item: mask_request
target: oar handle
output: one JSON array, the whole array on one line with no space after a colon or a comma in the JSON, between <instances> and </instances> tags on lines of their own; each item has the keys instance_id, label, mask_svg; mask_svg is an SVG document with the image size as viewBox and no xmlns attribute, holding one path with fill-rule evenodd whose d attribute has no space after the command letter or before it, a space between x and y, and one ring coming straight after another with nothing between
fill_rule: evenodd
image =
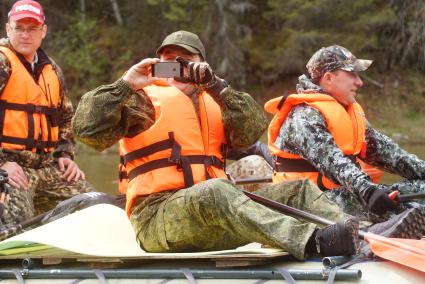
<instances>
[{"instance_id":1,"label":"oar handle","mask_svg":"<svg viewBox=\"0 0 425 284\"><path fill-rule=\"evenodd\" d=\"M411 194L408 194L398 195L398 200L402 202L411 201L411 200L420 199L425 199L425 193L415 193Z\"/></svg>"},{"instance_id":2,"label":"oar handle","mask_svg":"<svg viewBox=\"0 0 425 284\"><path fill-rule=\"evenodd\" d=\"M237 185L249 184L262 183L268 183L273 181L272 177L271 176L267 176L265 177L247 178L239 179L235 180L231 179L232 182Z\"/></svg>"},{"instance_id":3,"label":"oar handle","mask_svg":"<svg viewBox=\"0 0 425 284\"><path fill-rule=\"evenodd\" d=\"M312 222L317 224L326 225L331 225L336 223L329 220L313 214L289 206L275 201L261 196L245 190L241 190L244 194L253 200L268 207L276 210L283 213L290 215L294 217L298 217Z\"/></svg>"}]
</instances>

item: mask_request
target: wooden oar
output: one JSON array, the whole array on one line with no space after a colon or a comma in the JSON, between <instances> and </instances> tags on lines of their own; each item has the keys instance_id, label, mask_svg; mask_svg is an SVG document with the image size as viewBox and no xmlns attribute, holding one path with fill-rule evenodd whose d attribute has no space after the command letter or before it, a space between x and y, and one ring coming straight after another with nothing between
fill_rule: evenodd
<instances>
[{"instance_id":1,"label":"wooden oar","mask_svg":"<svg viewBox=\"0 0 425 284\"><path fill-rule=\"evenodd\" d=\"M425 272L425 242L420 240L392 238L387 238L372 233L368 233L363 231L359 231L359 236L369 243L372 252L382 258L420 271ZM268 207L289 215L307 220L317 224L328 225L334 224L334 222L307 212L289 206L244 190L241 190L244 194L253 200Z\"/></svg>"}]
</instances>

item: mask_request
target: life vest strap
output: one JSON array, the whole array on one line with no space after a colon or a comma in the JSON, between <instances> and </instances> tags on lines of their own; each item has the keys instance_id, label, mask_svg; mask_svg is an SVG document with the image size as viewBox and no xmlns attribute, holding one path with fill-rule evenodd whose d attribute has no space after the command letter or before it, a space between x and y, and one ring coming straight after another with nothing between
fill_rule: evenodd
<instances>
[{"instance_id":1,"label":"life vest strap","mask_svg":"<svg viewBox=\"0 0 425 284\"><path fill-rule=\"evenodd\" d=\"M37 105L31 104L25 104L11 103L4 100L0 100L0 142L21 145L23 145L27 148L25 149L30 151L34 148L36 148L37 152L42 152L46 148L56 147L56 141L52 141L51 128L58 125L58 112L57 108ZM24 138L8 136L3 135L5 116L6 110L22 111L27 113L28 125L28 137ZM48 141L44 141L37 139L33 139L35 130L33 113L43 114L46 116L46 120L48 125Z\"/></svg>"},{"instance_id":2,"label":"life vest strap","mask_svg":"<svg viewBox=\"0 0 425 284\"><path fill-rule=\"evenodd\" d=\"M50 141L44 141L36 140L33 138L21 138L8 136L0 135L0 142L5 143L15 144L22 145L26 146L31 149L35 147L50 148L52 148L56 146L56 142Z\"/></svg>"},{"instance_id":3,"label":"life vest strap","mask_svg":"<svg viewBox=\"0 0 425 284\"><path fill-rule=\"evenodd\" d=\"M176 165L178 169L185 171L185 167L190 169L190 164L203 164L207 166L212 166L223 169L224 163L217 157L213 156L197 155L190 155L188 156L182 156L177 160L172 160L168 158L160 159L151 161L137 167L130 171L128 174L129 179L131 180L141 174L160 168L168 167ZM187 168L185 172L190 172ZM185 186L191 186L190 184Z\"/></svg>"},{"instance_id":4,"label":"life vest strap","mask_svg":"<svg viewBox=\"0 0 425 284\"><path fill-rule=\"evenodd\" d=\"M214 166L223 169L224 167L224 162L215 156L199 155L191 155L185 156L181 155L182 147L174 138L174 132L168 132L168 139L162 140L152 144L128 153L120 157L120 162L123 167L120 167L119 177L120 181L128 177L131 180L141 174L160 168L169 167L174 165L177 166L177 170L183 172L184 182L186 187L194 186L194 179L191 164L204 164L206 176L207 179L211 178L208 173L207 168L210 166ZM128 162L152 155L153 154L167 149L171 149L171 153L169 158L158 159L150 161L136 167L127 174L123 170Z\"/></svg>"},{"instance_id":5,"label":"life vest strap","mask_svg":"<svg viewBox=\"0 0 425 284\"><path fill-rule=\"evenodd\" d=\"M226 164L228 152L228 145L224 143L222 143L221 146L221 151L223 159L223 170L226 171L227 164L226 166Z\"/></svg>"},{"instance_id":6,"label":"life vest strap","mask_svg":"<svg viewBox=\"0 0 425 284\"><path fill-rule=\"evenodd\" d=\"M280 110L284 104L289 95L290 94L286 91L285 90L284 94L279 102L277 106L277 109Z\"/></svg>"},{"instance_id":7,"label":"life vest strap","mask_svg":"<svg viewBox=\"0 0 425 284\"><path fill-rule=\"evenodd\" d=\"M313 173L318 172L318 175L316 183L320 190L325 191L330 189L325 186L323 180L325 177L319 172L315 166L314 166L308 161L304 159L294 159L288 158L276 157L274 168L274 172L299 173L304 173L311 172ZM349 158L351 161L356 162L356 155L346 155L345 157Z\"/></svg>"},{"instance_id":8,"label":"life vest strap","mask_svg":"<svg viewBox=\"0 0 425 284\"><path fill-rule=\"evenodd\" d=\"M18 111L22 111L33 114L33 113L44 114L47 116L51 117L52 126L57 126L58 116L58 109L55 107L51 107L32 104L25 104L11 103L4 100L0 100L0 109L14 110Z\"/></svg>"},{"instance_id":9,"label":"life vest strap","mask_svg":"<svg viewBox=\"0 0 425 284\"><path fill-rule=\"evenodd\" d=\"M318 172L317 168L308 161L304 159L296 159L288 158L276 157L275 165L274 166L274 170L277 172L289 172L287 173L294 172ZM356 162L356 156L354 155L345 155L345 157L349 158L351 161Z\"/></svg>"},{"instance_id":10,"label":"life vest strap","mask_svg":"<svg viewBox=\"0 0 425 284\"><path fill-rule=\"evenodd\" d=\"M173 132L168 132L169 138L164 140L162 140L142 148L135 150L124 155L120 157L120 163L125 165L129 162L154 154L155 153L172 148L172 158L178 159L181 148L179 144L175 141Z\"/></svg>"},{"instance_id":11,"label":"life vest strap","mask_svg":"<svg viewBox=\"0 0 425 284\"><path fill-rule=\"evenodd\" d=\"M119 181L121 181L129 178L128 177L128 176L126 171L124 170L120 170L118 173Z\"/></svg>"},{"instance_id":12,"label":"life vest strap","mask_svg":"<svg viewBox=\"0 0 425 284\"><path fill-rule=\"evenodd\" d=\"M120 160L123 165L127 164L127 163L135 160L141 158L151 155L157 152L171 148L173 144L173 140L167 139L155 143L150 145L131 152L130 152L123 156L120 156Z\"/></svg>"},{"instance_id":13,"label":"life vest strap","mask_svg":"<svg viewBox=\"0 0 425 284\"><path fill-rule=\"evenodd\" d=\"M311 164L311 163L304 159L294 159L277 157L277 158L274 165L274 170L277 172L317 172L317 168Z\"/></svg>"}]
</instances>

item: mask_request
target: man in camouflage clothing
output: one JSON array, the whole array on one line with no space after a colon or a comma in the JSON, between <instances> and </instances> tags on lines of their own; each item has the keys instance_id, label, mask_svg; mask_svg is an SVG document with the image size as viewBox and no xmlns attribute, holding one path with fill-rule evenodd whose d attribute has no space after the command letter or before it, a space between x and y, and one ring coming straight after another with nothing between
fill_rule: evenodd
<instances>
[{"instance_id":1,"label":"man in camouflage clothing","mask_svg":"<svg viewBox=\"0 0 425 284\"><path fill-rule=\"evenodd\" d=\"M299 259L318 252L323 255L352 254L357 251L357 222L345 214L308 180L296 181L273 185L257 191L257 193L297 208L340 222L334 225L323 228L276 212L251 200L226 179L215 178L196 183L191 187L161 191L137 196L131 207L127 206L127 212L141 246L144 250L151 252L182 252L229 249L252 242L257 242L276 247L283 248ZM265 129L267 123L264 114L254 100L246 93L234 90L223 80L214 74L206 61L204 46L196 34L185 31L178 31L167 36L156 52L161 59L147 58L131 67L124 76L112 84L101 86L87 93L82 97L73 119L73 129L78 139L96 149L101 151L124 139L134 139L155 128L161 121L156 119L155 111L159 102L156 96L154 106L150 98L157 94L148 94L157 78L151 77L151 65L161 61L179 61L184 63L184 77L162 79L156 90L165 84L167 90L178 90L191 99L192 104L180 106L195 110L199 122L198 98L206 92L221 109L221 116L226 142L230 148L244 148L255 143ZM131 198L128 192L139 189L132 185L139 180L133 179L127 188L127 199ZM173 133L179 133L181 126L177 123L166 126L172 128ZM141 187L149 188L152 184L137 184ZM178 169L176 163L167 168ZM167 110L160 108L162 117ZM184 174L180 173L175 177L181 179ZM160 100L167 100L170 95Z\"/></svg>"},{"instance_id":2,"label":"man in camouflage clothing","mask_svg":"<svg viewBox=\"0 0 425 284\"><path fill-rule=\"evenodd\" d=\"M47 26L44 22L44 12L39 3L34 1L24 0L15 3L11 9L6 27L7 37L0 40L0 47L5 48L0 54L0 93L3 105L7 102L3 97L14 88L12 81L25 85L25 81L19 81L16 76L21 76L20 78L32 78L39 87L28 86L28 89L47 88L52 101L53 86L42 76L46 76L43 70L52 66L59 81L59 101L57 106L58 138L55 146L50 149L37 146L20 149L19 145L11 147L2 140L5 133L0 137L1 146L0 151L0 169L7 172L10 186L9 198L1 217L2 222L6 225L26 220L35 214L39 214L52 208L60 201L81 193L94 190L86 181L84 174L73 160L74 154L74 144L71 126L72 112L72 105L68 97L63 75L60 69L45 53L40 47L41 43L47 33ZM5 107L0 110L3 121L2 130L18 126L18 121L5 121ZM26 70L27 74L17 74L12 65ZM38 113L28 113L28 116L38 117ZM9 51L12 55L7 56L5 51ZM40 92L39 96L46 96Z\"/></svg>"},{"instance_id":3,"label":"man in camouflage clothing","mask_svg":"<svg viewBox=\"0 0 425 284\"><path fill-rule=\"evenodd\" d=\"M402 149L392 140L375 129L366 121L365 137L366 151L359 158L369 164L386 171L407 178L403 181L389 185L373 183L367 174L360 168L358 164L343 153L336 143L321 112L316 108L304 103L293 107L281 126L279 133L273 145L286 152L297 155L306 160L324 176L342 187L326 191L327 195L341 206L346 213L359 216L371 220L377 220L387 211L395 211L399 210L388 196L391 191L398 190L402 193L425 192L425 162ZM365 71L373 61L357 59L352 53L343 47L335 45L318 50L307 63L308 75L300 75L297 90L297 94L326 94L332 96L345 108L356 102L355 97L358 90L363 84L358 72ZM328 80L334 80L330 84Z\"/></svg>"}]
</instances>

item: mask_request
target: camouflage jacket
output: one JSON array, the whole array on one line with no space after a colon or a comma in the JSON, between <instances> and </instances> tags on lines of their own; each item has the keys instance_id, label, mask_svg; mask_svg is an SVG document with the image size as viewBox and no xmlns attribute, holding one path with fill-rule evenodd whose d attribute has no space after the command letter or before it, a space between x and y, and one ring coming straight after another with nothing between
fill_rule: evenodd
<instances>
[{"instance_id":1,"label":"camouflage jacket","mask_svg":"<svg viewBox=\"0 0 425 284\"><path fill-rule=\"evenodd\" d=\"M358 189L372 186L369 178L359 167L343 154L336 144L331 134L328 130L324 118L318 110L306 105L300 105L293 108L289 113L287 118L281 127L278 137L274 145L287 152L299 155L310 162L325 176L344 187ZM405 151L391 139L375 129L368 122L365 137L367 145L365 162L391 173L396 174L410 180L425 180L425 162L421 160L416 156ZM297 87L297 93L325 93L319 86L315 85L304 76L300 77L300 83Z\"/></svg>"},{"instance_id":2,"label":"camouflage jacket","mask_svg":"<svg viewBox=\"0 0 425 284\"><path fill-rule=\"evenodd\" d=\"M37 75L33 73L37 73L41 71L41 67L45 64L52 64L57 73L60 83L60 99L58 107L59 109L59 136L57 145L53 153L53 157L60 157L64 156L73 158L74 154L74 141L71 127L71 123L73 112L72 102L69 99L67 90L65 85L63 73L57 64L46 55L42 49L37 49L38 63L35 64L35 72L32 72L30 64L26 61L22 55L17 54L26 68L35 78ZM0 52L0 95L3 91L11 74L11 66L9 61L5 55ZM0 46L4 46L13 50L8 39L4 38L0 40ZM7 154L3 152L0 156L0 164L8 161Z\"/></svg>"},{"instance_id":3,"label":"camouflage jacket","mask_svg":"<svg viewBox=\"0 0 425 284\"><path fill-rule=\"evenodd\" d=\"M73 119L73 128L77 139L94 148L101 151L113 145L123 137L131 137L146 130L154 123L155 111L151 101L143 91L138 93L133 92L129 85L124 80L120 79L113 84L101 86L85 94L80 101ZM221 107L223 123L227 142L231 148L243 148L254 144L267 127L267 120L261 108L249 94L237 91L228 86L212 96ZM198 92L194 92L191 96L196 110Z\"/></svg>"}]
</instances>

